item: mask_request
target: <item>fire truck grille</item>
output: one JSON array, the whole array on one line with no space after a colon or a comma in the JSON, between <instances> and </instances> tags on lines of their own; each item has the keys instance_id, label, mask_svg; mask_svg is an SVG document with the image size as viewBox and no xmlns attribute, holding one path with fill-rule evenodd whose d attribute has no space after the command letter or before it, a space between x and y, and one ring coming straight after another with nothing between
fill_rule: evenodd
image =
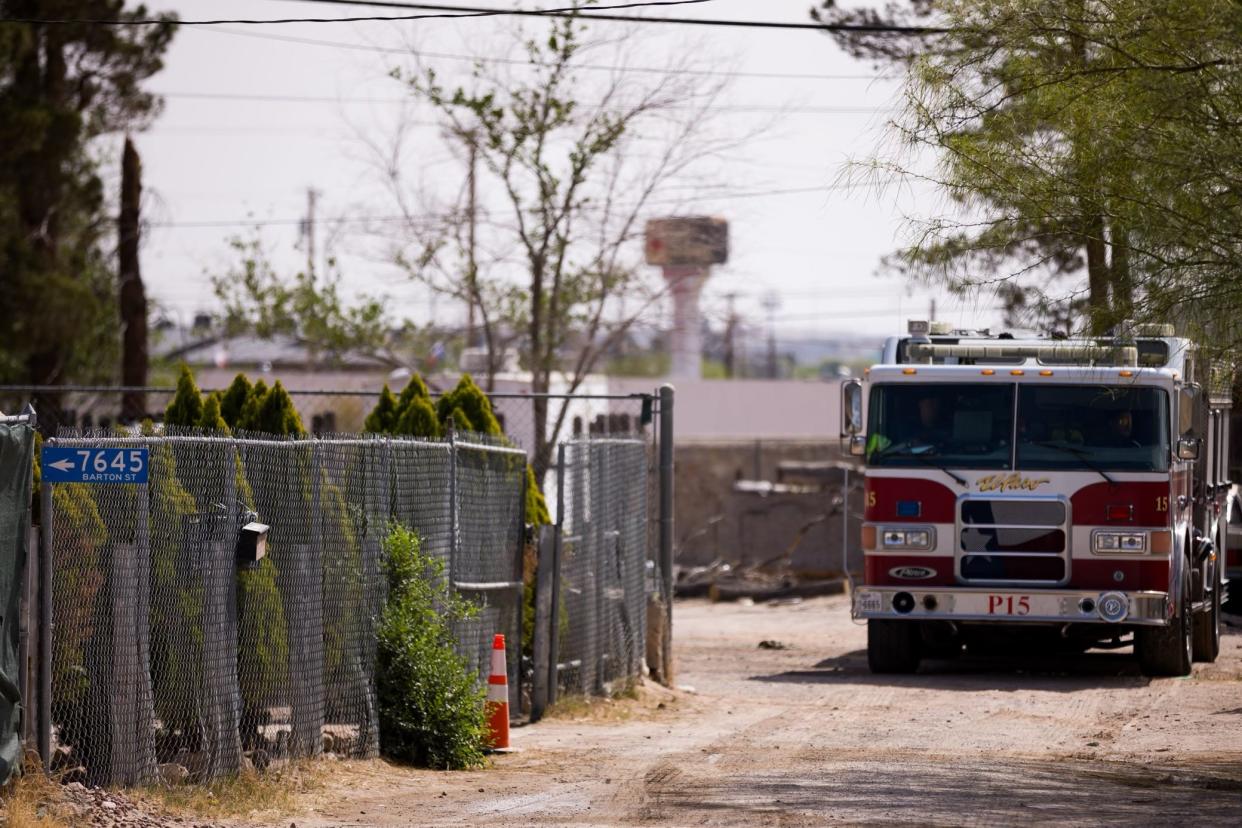
<instances>
[{"instance_id":1,"label":"fire truck grille","mask_svg":"<svg viewBox=\"0 0 1242 828\"><path fill-rule=\"evenodd\" d=\"M985 583L1024 583L1053 585L1063 583L1068 579L1068 511L1065 502L1055 499L980 499L961 500L958 535L958 574L963 581Z\"/></svg>"}]
</instances>

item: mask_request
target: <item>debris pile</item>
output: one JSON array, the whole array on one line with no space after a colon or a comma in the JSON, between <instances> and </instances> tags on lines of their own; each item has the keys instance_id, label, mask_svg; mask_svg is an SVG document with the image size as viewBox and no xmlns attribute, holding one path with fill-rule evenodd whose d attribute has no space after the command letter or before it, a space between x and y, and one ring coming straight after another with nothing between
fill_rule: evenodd
<instances>
[{"instance_id":1,"label":"debris pile","mask_svg":"<svg viewBox=\"0 0 1242 828\"><path fill-rule=\"evenodd\" d=\"M674 568L674 593L677 598L705 597L714 602L748 599L757 603L839 594L846 590L845 578L827 578L804 579L788 572L770 572L764 563L745 566L735 566L716 559L711 565L685 568Z\"/></svg>"}]
</instances>

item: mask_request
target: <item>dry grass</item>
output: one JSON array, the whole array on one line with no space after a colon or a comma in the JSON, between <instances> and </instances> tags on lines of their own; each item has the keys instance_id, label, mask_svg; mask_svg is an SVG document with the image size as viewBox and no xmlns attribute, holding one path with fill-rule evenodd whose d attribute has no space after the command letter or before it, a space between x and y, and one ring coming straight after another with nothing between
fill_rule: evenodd
<instances>
[{"instance_id":1,"label":"dry grass","mask_svg":"<svg viewBox=\"0 0 1242 828\"><path fill-rule=\"evenodd\" d=\"M61 785L43 775L36 759L33 763L28 759L26 772L1 790L0 795L3 799L3 818L0 822L7 828L71 828L67 816L58 806Z\"/></svg>"},{"instance_id":2,"label":"dry grass","mask_svg":"<svg viewBox=\"0 0 1242 828\"><path fill-rule=\"evenodd\" d=\"M642 681L633 683L607 697L592 697L573 695L561 697L545 711L545 718L572 721L620 722L640 718L646 718L676 703L678 698L675 692L654 683Z\"/></svg>"},{"instance_id":3,"label":"dry grass","mask_svg":"<svg viewBox=\"0 0 1242 828\"><path fill-rule=\"evenodd\" d=\"M324 761L306 760L269 768L262 772L247 770L234 777L218 780L207 785L157 785L126 791L135 800L176 815L210 818L254 817L266 814L281 815L297 811L299 797L321 788L329 765Z\"/></svg>"}]
</instances>

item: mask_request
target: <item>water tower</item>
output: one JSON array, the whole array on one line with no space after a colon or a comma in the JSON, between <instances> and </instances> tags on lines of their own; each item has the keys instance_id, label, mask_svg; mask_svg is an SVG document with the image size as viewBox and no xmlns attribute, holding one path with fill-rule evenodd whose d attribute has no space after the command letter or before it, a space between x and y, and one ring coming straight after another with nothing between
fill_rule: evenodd
<instances>
[{"instance_id":1,"label":"water tower","mask_svg":"<svg viewBox=\"0 0 1242 828\"><path fill-rule=\"evenodd\" d=\"M721 218L688 216L649 220L646 227L646 259L648 264L661 267L674 305L673 320L670 339L671 362L670 379L698 379L701 375L701 318L699 308L700 293L713 265L726 263L728 256L728 224Z\"/></svg>"}]
</instances>

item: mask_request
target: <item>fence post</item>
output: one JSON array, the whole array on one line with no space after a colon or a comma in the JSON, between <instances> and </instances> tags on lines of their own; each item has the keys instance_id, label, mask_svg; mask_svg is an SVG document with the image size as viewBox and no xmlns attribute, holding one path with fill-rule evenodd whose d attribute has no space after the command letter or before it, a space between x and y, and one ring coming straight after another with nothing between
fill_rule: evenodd
<instances>
[{"instance_id":1,"label":"fence post","mask_svg":"<svg viewBox=\"0 0 1242 828\"><path fill-rule=\"evenodd\" d=\"M32 703L30 667L31 659L30 633L32 628L32 607L34 596L38 594L31 589L33 581L31 576L37 567L39 536L38 530L33 524L33 477L35 464L39 462L39 457L33 456L27 479L30 495L25 508L25 561L21 571L22 581L18 605L18 627L19 637L18 660L18 689L21 708L19 740L25 751L33 734L31 718ZM24 411L32 430L37 428L37 418L31 405L27 404Z\"/></svg>"},{"instance_id":2,"label":"fence post","mask_svg":"<svg viewBox=\"0 0 1242 828\"><path fill-rule=\"evenodd\" d=\"M34 616L38 593L37 584L40 557L39 550L41 545L39 529L28 522L26 565L24 570L19 618L19 684L23 708L21 741L27 746L34 740L35 734L33 715L37 715L37 704L34 691L35 682L30 667L38 663L32 651L31 633L36 627Z\"/></svg>"},{"instance_id":3,"label":"fence post","mask_svg":"<svg viewBox=\"0 0 1242 828\"><path fill-rule=\"evenodd\" d=\"M458 551L458 507L457 486L458 470L456 436L454 427L450 420L449 431L450 463L449 486L449 540L448 561L446 567L448 584L453 585L455 576L454 566Z\"/></svg>"},{"instance_id":4,"label":"fence post","mask_svg":"<svg viewBox=\"0 0 1242 828\"><path fill-rule=\"evenodd\" d=\"M548 620L549 628L548 705L556 702L559 691L559 624L561 601L561 574L564 518L565 458L565 445L560 443L557 452L557 505L556 520L553 537L551 577L551 603Z\"/></svg>"},{"instance_id":5,"label":"fence post","mask_svg":"<svg viewBox=\"0 0 1242 828\"><path fill-rule=\"evenodd\" d=\"M587 479L591 481L590 563L591 589L590 607L594 622L590 627L593 633L588 651L591 657L591 685L586 692L595 695L604 695L604 666L610 657L608 641L610 631L608 621L611 614L604 600L604 581L607 571L606 533L607 529L607 512L604 482L607 478L603 460L608 443L587 441Z\"/></svg>"},{"instance_id":6,"label":"fence post","mask_svg":"<svg viewBox=\"0 0 1242 828\"><path fill-rule=\"evenodd\" d=\"M52 583L53 507L52 484L44 480L41 490L41 546L39 562L40 576L39 580L38 701L38 725L37 744L39 756L45 773L51 774L51 738L52 722L51 709L52 687ZM48 440L48 445L55 445L56 440Z\"/></svg>"},{"instance_id":7,"label":"fence post","mask_svg":"<svg viewBox=\"0 0 1242 828\"><path fill-rule=\"evenodd\" d=\"M530 719L533 724L541 719L551 697L550 688L555 677L555 659L551 657L555 625L552 611L554 583L555 527L540 526L538 540L538 560L536 572L533 656L533 682L532 686Z\"/></svg>"},{"instance_id":8,"label":"fence post","mask_svg":"<svg viewBox=\"0 0 1242 828\"><path fill-rule=\"evenodd\" d=\"M673 583L673 550L674 528L673 522L674 446L674 387L666 383L659 390L659 551L664 609L666 615L663 633L661 674L665 684L671 686L673 682L672 635Z\"/></svg>"},{"instance_id":9,"label":"fence post","mask_svg":"<svg viewBox=\"0 0 1242 828\"><path fill-rule=\"evenodd\" d=\"M518 498L517 545L514 566L514 579L518 586L516 592L516 625L517 639L514 643L514 650L516 654L515 697L519 702L511 709L516 713L524 712L522 706L524 678L523 661L525 591L526 587L525 572L525 564L527 539L526 486L527 478L526 471L527 465L524 457L518 475Z\"/></svg>"}]
</instances>

